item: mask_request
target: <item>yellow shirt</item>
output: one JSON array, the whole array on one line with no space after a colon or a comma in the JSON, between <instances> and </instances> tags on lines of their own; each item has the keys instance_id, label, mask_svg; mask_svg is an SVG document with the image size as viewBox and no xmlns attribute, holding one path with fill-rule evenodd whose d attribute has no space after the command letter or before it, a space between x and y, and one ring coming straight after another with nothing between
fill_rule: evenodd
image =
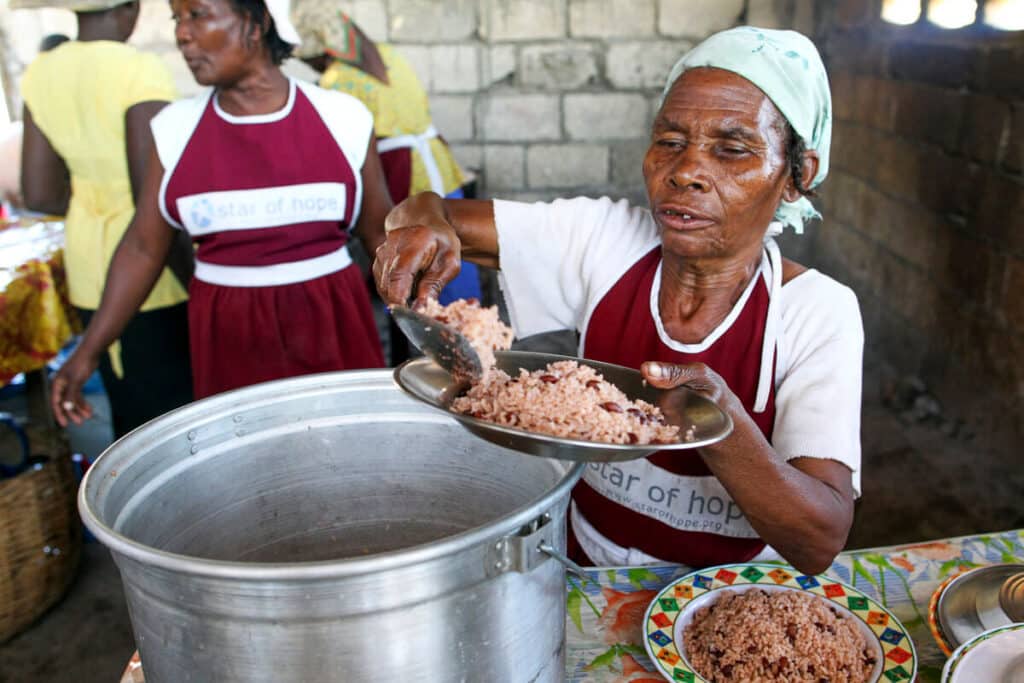
<instances>
[{"instance_id":1,"label":"yellow shirt","mask_svg":"<svg viewBox=\"0 0 1024 683\"><path fill-rule=\"evenodd\" d=\"M326 70L319 81L320 87L346 92L362 101L374 116L374 132L378 138L382 138L424 133L431 123L428 98L410 63L391 45L378 43L377 47L387 71L388 84L383 83L373 76L336 59ZM429 143L447 194L462 186L463 181L462 173L446 144L440 138L432 138ZM413 148L410 195L431 189L431 184L420 154Z\"/></svg>"},{"instance_id":2,"label":"yellow shirt","mask_svg":"<svg viewBox=\"0 0 1024 683\"><path fill-rule=\"evenodd\" d=\"M111 41L68 42L36 57L22 78L21 93L36 125L65 162L71 174L71 199L65 222L65 264L71 302L80 308L98 309L110 261L134 213L126 152L125 114L132 105L148 101L173 101L177 95L170 71L157 56L141 52L131 46ZM166 267L140 310L145 311L169 306L187 300L187 293Z\"/></svg>"}]
</instances>

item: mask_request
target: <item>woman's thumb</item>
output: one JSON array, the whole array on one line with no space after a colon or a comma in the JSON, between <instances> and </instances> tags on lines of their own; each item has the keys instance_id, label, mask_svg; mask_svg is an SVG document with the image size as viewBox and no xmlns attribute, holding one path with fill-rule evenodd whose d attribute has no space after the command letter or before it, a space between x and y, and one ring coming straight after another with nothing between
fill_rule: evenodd
<instances>
[{"instance_id":1,"label":"woman's thumb","mask_svg":"<svg viewBox=\"0 0 1024 683\"><path fill-rule=\"evenodd\" d=\"M669 389L677 387L685 383L689 378L689 374L684 366L670 363L652 362L646 362L640 367L643 378L653 386L660 389Z\"/></svg>"}]
</instances>

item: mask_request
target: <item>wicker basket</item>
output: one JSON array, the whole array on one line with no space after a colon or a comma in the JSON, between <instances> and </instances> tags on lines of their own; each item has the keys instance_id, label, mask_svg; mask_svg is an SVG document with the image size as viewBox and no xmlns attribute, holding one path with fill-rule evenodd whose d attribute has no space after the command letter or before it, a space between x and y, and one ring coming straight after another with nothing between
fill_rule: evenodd
<instances>
[{"instance_id":1,"label":"wicker basket","mask_svg":"<svg viewBox=\"0 0 1024 683\"><path fill-rule=\"evenodd\" d=\"M75 504L77 486L69 458L62 454L44 463L37 469L32 469L12 478L0 480L0 643L4 642L25 628L61 598L74 576L81 551L81 526Z\"/></svg>"}]
</instances>

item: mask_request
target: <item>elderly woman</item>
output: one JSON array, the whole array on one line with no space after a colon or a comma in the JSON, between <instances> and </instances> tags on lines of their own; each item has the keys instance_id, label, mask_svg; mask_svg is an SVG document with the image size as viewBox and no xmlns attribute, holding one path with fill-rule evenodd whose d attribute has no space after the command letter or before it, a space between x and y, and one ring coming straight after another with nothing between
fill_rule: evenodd
<instances>
[{"instance_id":1,"label":"elderly woman","mask_svg":"<svg viewBox=\"0 0 1024 683\"><path fill-rule=\"evenodd\" d=\"M190 284L189 324L195 394L200 397L262 381L324 371L384 366L366 286L345 245L351 229L373 250L383 241L383 220L391 206L372 133L372 116L355 98L288 79L279 66L300 40L289 18L286 0L171 0L177 45L198 83L211 87L197 97L172 103L152 121L155 150L149 162L136 214L114 257L101 304L79 348L54 380L52 405L59 420L79 420L89 414L79 391L103 349L114 339L151 287L177 230L186 230L197 246L194 278Z\"/></svg>"},{"instance_id":2,"label":"elderly woman","mask_svg":"<svg viewBox=\"0 0 1024 683\"><path fill-rule=\"evenodd\" d=\"M568 326L580 331L580 356L638 368L658 388L687 386L714 399L732 418L736 428L726 440L686 455L666 454L618 465L591 465L572 495L570 547L581 560L601 565L670 561L696 566L781 556L806 573L823 571L846 542L859 483L859 419L863 336L858 305L852 291L818 272L782 258L772 237L786 224L798 230L816 213L805 196L826 177L830 139L830 98L825 70L813 44L799 33L740 27L713 36L684 56L670 73L643 167L651 210L584 198L533 204L442 199L432 194L415 195L388 216L386 242L378 252L375 272L382 297L391 304L433 296L458 269L459 257L500 269L512 321L519 337Z\"/></svg>"}]
</instances>

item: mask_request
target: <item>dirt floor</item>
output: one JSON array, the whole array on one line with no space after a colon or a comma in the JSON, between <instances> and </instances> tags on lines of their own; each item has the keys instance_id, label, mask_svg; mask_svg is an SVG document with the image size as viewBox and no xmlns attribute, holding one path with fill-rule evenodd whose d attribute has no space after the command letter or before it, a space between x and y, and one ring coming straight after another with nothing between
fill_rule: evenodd
<instances>
[{"instance_id":1,"label":"dirt floor","mask_svg":"<svg viewBox=\"0 0 1024 683\"><path fill-rule=\"evenodd\" d=\"M1024 506L1020 506L1020 493L1024 488L1024 469L1013 450L983 445L952 418L939 416L926 392L911 381L894 381L878 368L867 368L863 420L864 465L863 494L848 547L868 547L1024 527ZM128 616L116 567L103 547L91 542L85 546L80 571L66 598L29 630L0 647L0 683L116 683L134 647Z\"/></svg>"}]
</instances>

